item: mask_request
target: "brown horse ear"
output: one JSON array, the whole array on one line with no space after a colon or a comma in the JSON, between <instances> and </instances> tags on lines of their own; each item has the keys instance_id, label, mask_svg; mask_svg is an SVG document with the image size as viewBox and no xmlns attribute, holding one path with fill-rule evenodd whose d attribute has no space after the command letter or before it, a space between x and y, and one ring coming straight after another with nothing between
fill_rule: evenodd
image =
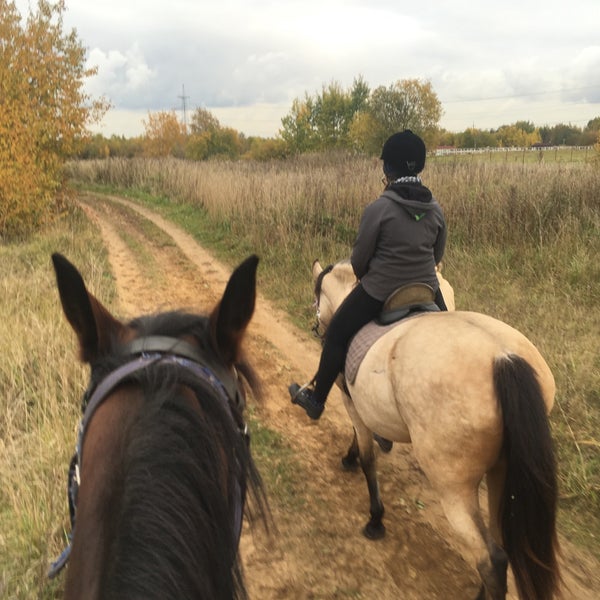
<instances>
[{"instance_id":1,"label":"brown horse ear","mask_svg":"<svg viewBox=\"0 0 600 600\"><path fill-rule=\"evenodd\" d=\"M65 316L75 332L79 341L81 360L90 363L109 352L111 340L115 338L123 327L94 296L88 292L82 277L76 267L60 254L54 253L52 257L61 302Z\"/></svg>"},{"instance_id":2,"label":"brown horse ear","mask_svg":"<svg viewBox=\"0 0 600 600\"><path fill-rule=\"evenodd\" d=\"M222 298L210 316L211 331L216 350L227 365L235 363L238 357L243 336L254 311L256 296L256 271L259 260L255 254L248 258L235 269L229 280Z\"/></svg>"}]
</instances>

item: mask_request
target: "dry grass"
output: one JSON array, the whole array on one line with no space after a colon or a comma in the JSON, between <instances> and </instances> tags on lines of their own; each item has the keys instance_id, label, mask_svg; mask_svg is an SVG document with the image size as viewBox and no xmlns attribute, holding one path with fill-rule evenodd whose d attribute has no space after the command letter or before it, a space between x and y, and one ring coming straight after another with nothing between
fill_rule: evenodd
<instances>
[{"instance_id":1,"label":"dry grass","mask_svg":"<svg viewBox=\"0 0 600 600\"><path fill-rule=\"evenodd\" d=\"M600 428L600 361L598 353L600 278L600 171L592 161L572 163L475 161L470 157L467 161L431 159L423 178L444 207L450 232L445 263L446 274L455 287L459 308L478 310L507 321L528 335L547 357L558 383L557 407L552 418L558 446L565 522L600 555L600 462L598 432ZM155 161L134 160L76 163L71 174L80 182L133 190L177 221L232 263L250 251L262 256L263 288L295 317L300 326L308 328L312 318L310 266L315 257L327 263L348 256L363 206L377 196L381 189L379 161L344 155L302 156L295 160L266 163L194 163L173 160Z\"/></svg>"},{"instance_id":2,"label":"dry grass","mask_svg":"<svg viewBox=\"0 0 600 600\"><path fill-rule=\"evenodd\" d=\"M105 290L110 299L112 283L108 277L106 257L98 236L82 215L73 214L28 243L0 246L0 294L3 299L1 304L0 367L0 556L0 598L58 598L60 583L49 585L45 575L49 564L64 548L64 529L68 529L66 494L66 470L75 442L81 394L86 384L87 373L77 360L72 332L62 318L50 257L52 252L61 251L79 264L94 287Z\"/></svg>"},{"instance_id":3,"label":"dry grass","mask_svg":"<svg viewBox=\"0 0 600 600\"><path fill-rule=\"evenodd\" d=\"M552 420L560 460L562 528L600 556L600 361L598 353L600 274L597 258L600 253L600 171L590 165L513 165L432 163L423 176L444 207L451 231L444 271L455 287L458 306L491 314L523 330L540 348L553 369L558 385L557 404ZM48 585L45 574L49 561L63 549L63 528L68 528L65 492L66 467L73 448L81 394L88 375L76 360L72 332L62 318L49 255L58 249L80 266L91 289L103 290L103 300L110 306L114 288L99 235L79 213L75 212L29 243L0 245L1 332L0 339L0 589L0 598L58 598L60 582ZM202 243L233 264L252 251L262 256L260 280L261 290L296 316L297 323L308 329L312 321L310 264L316 256L326 263L348 256L362 208L381 191L379 162L344 156L303 157L295 161L263 164L120 161L77 163L71 173L84 183L146 191L143 198L197 236Z\"/></svg>"}]
</instances>

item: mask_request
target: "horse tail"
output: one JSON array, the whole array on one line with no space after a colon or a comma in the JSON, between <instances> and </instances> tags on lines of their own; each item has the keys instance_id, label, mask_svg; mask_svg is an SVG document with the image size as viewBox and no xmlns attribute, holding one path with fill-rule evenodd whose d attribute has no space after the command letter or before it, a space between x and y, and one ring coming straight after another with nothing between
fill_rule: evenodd
<instances>
[{"instance_id":1,"label":"horse tail","mask_svg":"<svg viewBox=\"0 0 600 600\"><path fill-rule=\"evenodd\" d=\"M526 599L549 600L557 593L560 581L557 559L558 544L556 531L557 493L557 469L549 422L542 392L535 370L527 361L517 355L508 355L496 360L494 367L494 386L502 410L504 430L504 453L507 461L506 480L500 504L499 521L503 539L503 544L512 568L520 598Z\"/></svg>"}]
</instances>

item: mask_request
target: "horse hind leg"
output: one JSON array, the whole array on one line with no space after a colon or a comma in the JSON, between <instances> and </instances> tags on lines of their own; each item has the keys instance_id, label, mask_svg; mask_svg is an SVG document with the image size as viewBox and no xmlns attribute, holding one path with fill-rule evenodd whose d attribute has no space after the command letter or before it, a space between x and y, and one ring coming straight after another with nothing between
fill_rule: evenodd
<instances>
[{"instance_id":1,"label":"horse hind leg","mask_svg":"<svg viewBox=\"0 0 600 600\"><path fill-rule=\"evenodd\" d=\"M491 560L492 572L480 573L483 581L495 578L502 582L506 589L506 577L508 561L507 555L501 546L503 542L502 539L499 520L500 514L500 506L506 474L506 463L501 459L496 465L487 472L486 476L489 519L489 525L488 546ZM482 585L482 593L484 593L484 589ZM485 595L480 597L484 599Z\"/></svg>"},{"instance_id":2,"label":"horse hind leg","mask_svg":"<svg viewBox=\"0 0 600 600\"><path fill-rule=\"evenodd\" d=\"M507 568L508 562L506 554L492 539L482 519L477 492L477 485L461 493L445 490L442 495L442 506L450 524L459 535L464 543L467 551L472 557L476 568L482 581L482 586L476 600L504 600L507 592Z\"/></svg>"},{"instance_id":3,"label":"horse hind leg","mask_svg":"<svg viewBox=\"0 0 600 600\"><path fill-rule=\"evenodd\" d=\"M356 432L355 430L352 441L345 456L341 459L342 468L347 471L355 471L359 465L359 450ZM392 442L373 433L373 438L378 444L382 452L388 453L392 450L393 444Z\"/></svg>"},{"instance_id":4,"label":"horse hind leg","mask_svg":"<svg viewBox=\"0 0 600 600\"><path fill-rule=\"evenodd\" d=\"M499 545L503 544L500 525L500 512L502 495L505 483L506 473L506 464L504 460L500 460L494 467L487 472L486 476L487 492L489 515L489 530L494 541Z\"/></svg>"},{"instance_id":5,"label":"horse hind leg","mask_svg":"<svg viewBox=\"0 0 600 600\"><path fill-rule=\"evenodd\" d=\"M482 580L482 586L479 594L478 599L485 600L489 599L494 600L498 599L502 600L506 597L507 589L507 577L508 559L504 550L493 541L490 541L489 548L489 561L484 561L476 566Z\"/></svg>"}]
</instances>

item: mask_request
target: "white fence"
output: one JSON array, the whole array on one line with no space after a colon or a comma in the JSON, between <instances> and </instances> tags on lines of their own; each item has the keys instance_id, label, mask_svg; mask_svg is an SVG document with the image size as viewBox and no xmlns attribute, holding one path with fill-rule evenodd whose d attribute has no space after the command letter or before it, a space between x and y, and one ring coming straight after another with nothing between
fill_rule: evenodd
<instances>
[{"instance_id":1,"label":"white fence","mask_svg":"<svg viewBox=\"0 0 600 600\"><path fill-rule=\"evenodd\" d=\"M592 150L595 146L543 146L539 147L492 147L470 148L439 148L435 150L434 155L438 156L464 154L479 154L507 152L544 152L559 151Z\"/></svg>"}]
</instances>

